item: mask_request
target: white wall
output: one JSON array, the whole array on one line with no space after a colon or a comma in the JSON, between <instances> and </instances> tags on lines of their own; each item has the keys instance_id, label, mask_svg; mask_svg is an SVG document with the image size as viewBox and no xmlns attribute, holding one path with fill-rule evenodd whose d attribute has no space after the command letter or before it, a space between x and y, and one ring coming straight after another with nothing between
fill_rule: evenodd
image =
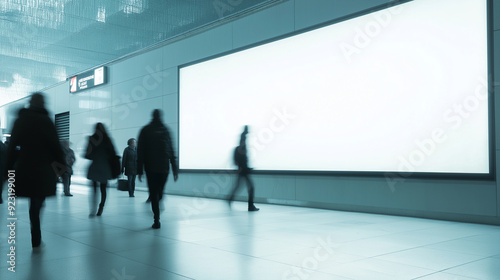
<instances>
[{"instance_id":1,"label":"white wall","mask_svg":"<svg viewBox=\"0 0 500 280\"><path fill-rule=\"evenodd\" d=\"M70 140L76 153L81 156L88 135L92 133L93 125L99 121L105 123L110 130L119 154L125 149L127 139L138 135L140 128L150 121L152 109L161 108L165 113L165 120L173 135L173 139L177 139L178 109L177 66L269 39L390 2L386 0L289 0L203 32L140 55L108 65L110 76L107 85L70 95L68 83L57 85L47 90L50 100L50 109L54 114L70 110ZM417 179L408 178L391 185L382 177L355 177L288 175L256 175L253 177L256 187L256 201L354 211L360 211L466 221L500 224L500 187L496 181ZM214 174L181 174L178 181L169 180L167 187L168 193L202 197L225 197L233 184L233 175L221 172ZM185 205L186 217L200 214L212 203L193 198L192 203ZM500 4L495 0L495 41L495 45L500 44ZM79 175L85 175L86 160L78 158L76 168ZM500 82L500 53L495 58L495 80ZM496 137L496 154L500 156L500 137ZM497 117L495 133L500 131L500 121ZM500 108L500 97L495 100L495 108ZM243 192L239 198L245 200L247 194Z\"/></svg>"}]
</instances>

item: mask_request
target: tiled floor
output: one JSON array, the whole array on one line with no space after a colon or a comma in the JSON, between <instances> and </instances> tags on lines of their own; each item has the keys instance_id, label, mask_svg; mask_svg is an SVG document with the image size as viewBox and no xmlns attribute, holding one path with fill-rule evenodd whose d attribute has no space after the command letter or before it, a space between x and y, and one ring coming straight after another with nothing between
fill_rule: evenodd
<instances>
[{"instance_id":1,"label":"tiled floor","mask_svg":"<svg viewBox=\"0 0 500 280\"><path fill-rule=\"evenodd\" d=\"M231 211L225 201L173 196L168 196L163 200L162 229L151 230L152 216L150 205L145 203L147 192L137 192L135 198L129 198L128 193L109 188L108 200L102 217L89 218L89 187L72 186L74 197L58 196L47 200L42 215L43 248L31 250L27 199L18 199L16 207L16 231L15 272L9 272L8 217L6 204L0 205L0 217L4 225L0 232L0 279L66 280L81 279L89 280L196 279L233 280L255 279L259 280L370 279L500 279L500 227L400 217L271 205L259 205L261 212L247 213L245 203L235 202Z\"/></svg>"}]
</instances>

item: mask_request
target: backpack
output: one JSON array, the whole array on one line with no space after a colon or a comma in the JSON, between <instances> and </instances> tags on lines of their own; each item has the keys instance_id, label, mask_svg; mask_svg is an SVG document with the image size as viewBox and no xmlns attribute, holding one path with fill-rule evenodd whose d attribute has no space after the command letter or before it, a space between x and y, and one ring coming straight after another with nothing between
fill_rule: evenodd
<instances>
[{"instance_id":1,"label":"backpack","mask_svg":"<svg viewBox=\"0 0 500 280\"><path fill-rule=\"evenodd\" d=\"M240 166L241 166L243 160L244 155L240 150L240 146L238 146L234 149L233 156L233 160L235 165Z\"/></svg>"}]
</instances>

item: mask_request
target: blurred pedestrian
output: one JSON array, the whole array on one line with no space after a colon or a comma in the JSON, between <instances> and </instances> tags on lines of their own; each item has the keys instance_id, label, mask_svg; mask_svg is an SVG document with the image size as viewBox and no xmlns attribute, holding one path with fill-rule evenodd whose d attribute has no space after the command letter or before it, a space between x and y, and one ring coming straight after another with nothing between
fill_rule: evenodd
<instances>
[{"instance_id":1,"label":"blurred pedestrian","mask_svg":"<svg viewBox=\"0 0 500 280\"><path fill-rule=\"evenodd\" d=\"M65 156L65 160L66 168L61 176L64 188L64 195L67 196L74 196L70 193L71 177L73 173L73 169L72 167L75 161L76 160L74 151L70 148L70 142L66 140L65 140L63 141L62 142L62 148Z\"/></svg>"},{"instance_id":2,"label":"blurred pedestrian","mask_svg":"<svg viewBox=\"0 0 500 280\"><path fill-rule=\"evenodd\" d=\"M137 156L136 143L136 139L132 138L127 141L128 146L124 150L122 160L122 168L121 172L127 176L129 196L134 198L135 187L135 183L137 172Z\"/></svg>"},{"instance_id":3,"label":"blurred pedestrian","mask_svg":"<svg viewBox=\"0 0 500 280\"><path fill-rule=\"evenodd\" d=\"M161 227L160 220L159 200L162 198L163 193L171 165L175 182L178 178L178 166L169 130L163 123L161 119L161 111L157 109L153 111L153 120L141 130L138 140L137 152L138 160L138 169L139 181L142 181L142 176L145 169L151 203L154 216L154 221L152 228L157 229Z\"/></svg>"},{"instance_id":4,"label":"blurred pedestrian","mask_svg":"<svg viewBox=\"0 0 500 280\"><path fill-rule=\"evenodd\" d=\"M238 167L237 174L237 180L235 185L228 199L229 205L234 199L234 197L241 185L241 180L245 180L247 184L248 196L248 211L260 211L254 204L254 193L255 189L252 181L249 176L251 169L248 165L248 160L246 142L246 136L248 133L248 126L244 126L244 128L240 138L240 144L235 148L234 153L234 162Z\"/></svg>"},{"instance_id":5,"label":"blurred pedestrian","mask_svg":"<svg viewBox=\"0 0 500 280\"><path fill-rule=\"evenodd\" d=\"M28 108L24 108L19 111L19 117L15 122L12 131L7 154L7 164L6 169L15 171L15 195L18 197L30 197L30 207L29 212L31 227L32 248L41 246L40 212L46 197L56 195L56 189L57 179L61 174L57 173L65 163L64 156L55 127L45 107L44 95L41 93L34 93L31 97Z\"/></svg>"},{"instance_id":6,"label":"blurred pedestrian","mask_svg":"<svg viewBox=\"0 0 500 280\"><path fill-rule=\"evenodd\" d=\"M99 122L95 127L95 131L93 135L89 137L86 151L85 158L91 160L92 162L88 169L87 178L92 181L94 192L93 200L91 203L91 211L90 216L94 216L95 209L97 190L99 184L101 195L101 200L96 215L101 217L108 193L106 191L108 180L116 178L113 169L113 162L116 156L116 151L111 139L108 134L103 124ZM119 165L118 167L118 174L119 172Z\"/></svg>"}]
</instances>

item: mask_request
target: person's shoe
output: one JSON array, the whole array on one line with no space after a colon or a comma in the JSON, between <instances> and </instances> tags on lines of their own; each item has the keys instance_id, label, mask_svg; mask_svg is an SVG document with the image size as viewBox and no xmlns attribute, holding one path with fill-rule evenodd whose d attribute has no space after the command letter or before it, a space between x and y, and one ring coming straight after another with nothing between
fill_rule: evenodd
<instances>
[{"instance_id":1,"label":"person's shoe","mask_svg":"<svg viewBox=\"0 0 500 280\"><path fill-rule=\"evenodd\" d=\"M257 211L261 210L253 205L249 207L248 210L250 212Z\"/></svg>"},{"instance_id":2,"label":"person's shoe","mask_svg":"<svg viewBox=\"0 0 500 280\"><path fill-rule=\"evenodd\" d=\"M136 197L134 196L136 195L133 194L129 195L129 197Z\"/></svg>"},{"instance_id":3,"label":"person's shoe","mask_svg":"<svg viewBox=\"0 0 500 280\"><path fill-rule=\"evenodd\" d=\"M99 206L99 208L97 212L96 216L101 216L103 211L103 207L101 206Z\"/></svg>"},{"instance_id":4,"label":"person's shoe","mask_svg":"<svg viewBox=\"0 0 500 280\"><path fill-rule=\"evenodd\" d=\"M153 225L152 226L153 229L159 229L161 227L161 223L159 221L155 221Z\"/></svg>"},{"instance_id":5,"label":"person's shoe","mask_svg":"<svg viewBox=\"0 0 500 280\"><path fill-rule=\"evenodd\" d=\"M64 195L70 197L74 196L70 193L68 193L66 194Z\"/></svg>"}]
</instances>

